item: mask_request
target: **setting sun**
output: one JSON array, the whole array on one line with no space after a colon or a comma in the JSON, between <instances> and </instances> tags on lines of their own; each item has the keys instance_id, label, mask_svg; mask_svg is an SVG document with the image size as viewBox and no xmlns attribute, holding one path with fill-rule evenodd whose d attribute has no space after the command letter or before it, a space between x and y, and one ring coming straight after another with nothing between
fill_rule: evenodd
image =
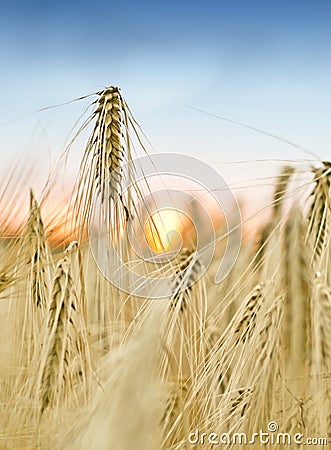
<instances>
[{"instance_id":1,"label":"setting sun","mask_svg":"<svg viewBox=\"0 0 331 450\"><path fill-rule=\"evenodd\" d=\"M175 210L165 209L157 212L150 216L146 222L145 227L145 232L148 244L153 251L158 252L170 251L176 249L181 244L183 231L189 220L184 214Z\"/></svg>"}]
</instances>

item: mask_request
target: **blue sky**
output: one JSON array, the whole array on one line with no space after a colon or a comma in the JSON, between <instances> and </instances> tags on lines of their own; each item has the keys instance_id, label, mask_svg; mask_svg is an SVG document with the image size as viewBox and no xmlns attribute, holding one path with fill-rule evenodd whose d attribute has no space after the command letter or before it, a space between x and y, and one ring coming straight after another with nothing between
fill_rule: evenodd
<instances>
[{"instance_id":1,"label":"blue sky","mask_svg":"<svg viewBox=\"0 0 331 450\"><path fill-rule=\"evenodd\" d=\"M48 114L42 113L4 125L7 121L31 113L39 108L64 102L111 84L120 86L137 119L158 151L176 151L202 157L208 161L235 160L265 158L304 158L308 156L280 142L192 110L188 104L211 113L228 117L282 136L310 149L325 159L330 159L331 128L330 124L331 102L331 3L327 1L239 1L233 0L116 2L111 1L69 2L14 1L0 6L0 96L1 100L0 117L1 154L11 155L34 147L51 147L51 152L58 153L70 128L83 110L80 104L59 108Z\"/></svg>"}]
</instances>

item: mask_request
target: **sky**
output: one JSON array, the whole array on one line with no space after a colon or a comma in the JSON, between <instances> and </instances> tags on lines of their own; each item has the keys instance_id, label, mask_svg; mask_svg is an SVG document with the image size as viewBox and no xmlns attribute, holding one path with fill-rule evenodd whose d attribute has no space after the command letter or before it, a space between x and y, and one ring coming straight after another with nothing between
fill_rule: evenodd
<instances>
[{"instance_id":1,"label":"sky","mask_svg":"<svg viewBox=\"0 0 331 450\"><path fill-rule=\"evenodd\" d=\"M156 151L179 152L202 158L216 166L222 162L263 159L296 159L310 156L280 141L192 109L197 108L211 114L229 118L286 138L313 152L322 159L330 159L331 128L330 124L331 100L331 2L322 0L308 1L207 0L127 1L17 1L0 3L0 54L1 58L0 83L0 153L4 165L18 155L30 153L53 161L65 144L68 133L85 108L81 102L34 114L38 109L63 103L85 94L93 93L108 85L118 85Z\"/></svg>"}]
</instances>

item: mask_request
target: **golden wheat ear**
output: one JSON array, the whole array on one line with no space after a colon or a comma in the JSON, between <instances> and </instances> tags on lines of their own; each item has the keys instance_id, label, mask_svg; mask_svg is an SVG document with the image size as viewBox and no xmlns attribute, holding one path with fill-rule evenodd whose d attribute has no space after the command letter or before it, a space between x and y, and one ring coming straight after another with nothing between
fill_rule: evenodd
<instances>
[{"instance_id":1,"label":"golden wheat ear","mask_svg":"<svg viewBox=\"0 0 331 450\"><path fill-rule=\"evenodd\" d=\"M41 414L49 407L58 407L63 403L68 406L73 402L78 404L82 401L86 401L86 391L89 378L90 363L88 343L84 321L84 316L82 304L76 293L71 270L70 253L66 252L58 265L54 278L50 304L45 332L45 339L40 360L39 378L40 400ZM73 390L79 384L83 385L83 396L79 397Z\"/></svg>"},{"instance_id":2,"label":"golden wheat ear","mask_svg":"<svg viewBox=\"0 0 331 450\"><path fill-rule=\"evenodd\" d=\"M294 168L290 166L284 166L279 174L276 178L273 196L273 200L271 204L272 209L271 214L271 219L259 229L258 249L256 255L256 260L257 264L262 263L263 265L263 260L267 252L268 241L274 239L271 237L274 232L278 233L277 228L280 224L283 218L284 208L285 201L289 198L289 185L295 172Z\"/></svg>"},{"instance_id":3,"label":"golden wheat ear","mask_svg":"<svg viewBox=\"0 0 331 450\"><path fill-rule=\"evenodd\" d=\"M311 329L312 325L311 304L311 276L309 264L309 256L308 249L305 243L306 225L301 211L295 205L290 211L289 215L284 228L283 240L284 252L284 268L283 266L285 294L284 309L283 332L282 342L284 355L285 367L285 379L292 380L288 385L295 395L303 397L307 394L306 390L308 377L310 372L311 356Z\"/></svg>"},{"instance_id":4,"label":"golden wheat ear","mask_svg":"<svg viewBox=\"0 0 331 450\"><path fill-rule=\"evenodd\" d=\"M28 220L19 243L16 273L17 281L17 301L14 303L16 314L15 320L16 324L16 331L15 336L19 341L18 359L21 367L28 367L30 364L35 353L39 353L39 338L49 299L49 289L52 269L52 265L50 253L46 239L44 226L41 214L40 208L31 190L30 193L30 206Z\"/></svg>"},{"instance_id":5,"label":"golden wheat ear","mask_svg":"<svg viewBox=\"0 0 331 450\"><path fill-rule=\"evenodd\" d=\"M324 436L330 436L331 420L331 381L330 377L331 367L331 344L330 340L331 332L331 288L322 282L321 277L316 277L314 281L312 292L312 317L314 317L314 325L312 331L312 375L310 380L312 397L314 400L312 405L310 405L309 416L311 422L311 429L315 426L313 419L314 417L318 418L319 433Z\"/></svg>"},{"instance_id":6,"label":"golden wheat ear","mask_svg":"<svg viewBox=\"0 0 331 450\"><path fill-rule=\"evenodd\" d=\"M289 183L294 172L294 168L290 166L284 166L281 172L276 179L273 201L273 218L275 219L279 218L281 214L284 201L286 197L287 192Z\"/></svg>"},{"instance_id":7,"label":"golden wheat ear","mask_svg":"<svg viewBox=\"0 0 331 450\"><path fill-rule=\"evenodd\" d=\"M25 253L29 259L30 272L29 279L32 300L35 307L45 310L48 302L49 294L50 275L49 271L50 259L50 253L47 245L43 220L42 220L40 208L31 189L30 194L30 209L25 236Z\"/></svg>"},{"instance_id":8,"label":"golden wheat ear","mask_svg":"<svg viewBox=\"0 0 331 450\"><path fill-rule=\"evenodd\" d=\"M183 248L177 258L176 258L173 270L174 270L171 301L171 307L175 309L179 302L180 311L184 311L192 289L193 284L197 281L201 266L199 261L196 257L194 252L188 248Z\"/></svg>"},{"instance_id":9,"label":"golden wheat ear","mask_svg":"<svg viewBox=\"0 0 331 450\"><path fill-rule=\"evenodd\" d=\"M131 190L125 188L129 181L123 174L125 164L131 162L131 152L129 132L128 108L118 87L110 86L99 92L95 108L90 119L93 124L93 128L85 149L81 164L74 207L74 211L78 224L74 227L79 229L79 240L81 241L87 237L87 233L92 230L93 235L92 239L94 244L97 248L96 252L103 252L104 248L100 249L99 240L106 239L108 245L114 245L125 266L129 259L129 252L128 243L123 233L128 220L131 216L132 206ZM104 317L101 317L107 328L111 320L102 298L99 310ZM117 303L123 304L126 297L115 288L111 289L107 286L104 288L111 292L112 298L118 298ZM126 318L131 317L131 304L123 308ZM100 274L100 285L108 284L106 279ZM118 277L122 278L122 271L118 271ZM128 172L127 177L131 176Z\"/></svg>"},{"instance_id":10,"label":"golden wheat ear","mask_svg":"<svg viewBox=\"0 0 331 450\"><path fill-rule=\"evenodd\" d=\"M159 369L162 377L168 389L168 397L162 419L163 433L163 448L172 448L178 442L183 442L190 423L194 427L196 422L198 422L200 415L195 416L196 405L190 399L197 398L196 394L200 381L198 377L198 367L204 364L206 360L207 346L206 328L207 322L207 295L205 283L203 277L199 279L201 265L195 251L184 247L171 263L171 268L173 272L173 279L172 292L168 300L171 304L167 308L161 326L165 352Z\"/></svg>"},{"instance_id":11,"label":"golden wheat ear","mask_svg":"<svg viewBox=\"0 0 331 450\"><path fill-rule=\"evenodd\" d=\"M81 164L75 206L79 219L80 225L84 226L90 217L93 200L100 195L101 203L112 200L114 204L119 205L117 213L122 220L129 218L129 207L124 197L122 189L122 173L121 169L124 162L130 160L130 144L128 134L128 129L126 105L118 87L111 86L99 92L95 110L92 114L91 120L94 121L94 127L87 143Z\"/></svg>"},{"instance_id":12,"label":"golden wheat ear","mask_svg":"<svg viewBox=\"0 0 331 450\"><path fill-rule=\"evenodd\" d=\"M309 244L312 246L313 258L316 270L320 270L330 255L331 246L330 248L331 212L331 162L323 162L322 167L313 170L314 176L314 186L311 193L311 203L307 218L308 222L308 228L306 237Z\"/></svg>"}]
</instances>

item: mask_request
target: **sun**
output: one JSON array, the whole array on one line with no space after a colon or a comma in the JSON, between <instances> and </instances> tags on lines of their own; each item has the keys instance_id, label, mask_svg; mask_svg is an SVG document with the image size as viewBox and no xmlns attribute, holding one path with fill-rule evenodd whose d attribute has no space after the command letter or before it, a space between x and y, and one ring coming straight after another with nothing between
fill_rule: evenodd
<instances>
[{"instance_id":1,"label":"sun","mask_svg":"<svg viewBox=\"0 0 331 450\"><path fill-rule=\"evenodd\" d=\"M158 211L149 217L145 224L145 233L148 244L153 251L160 253L177 249L181 245L182 239L182 234L185 227L185 223L187 222L187 217L182 213L176 210L166 209Z\"/></svg>"}]
</instances>

